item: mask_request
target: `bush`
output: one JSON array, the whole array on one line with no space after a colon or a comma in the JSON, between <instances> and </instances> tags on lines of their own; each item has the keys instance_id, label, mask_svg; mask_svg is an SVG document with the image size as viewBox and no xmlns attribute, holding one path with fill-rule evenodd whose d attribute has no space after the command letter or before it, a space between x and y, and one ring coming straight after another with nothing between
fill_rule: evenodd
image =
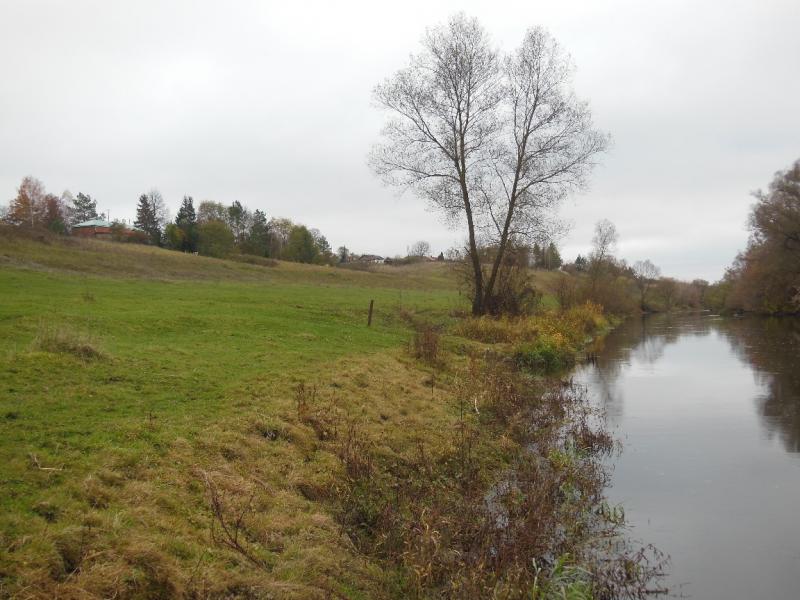
<instances>
[{"instance_id":1,"label":"bush","mask_svg":"<svg viewBox=\"0 0 800 600\"><path fill-rule=\"evenodd\" d=\"M198 225L198 250L200 254L220 258L227 256L232 250L234 246L234 236L228 225L221 221L211 220Z\"/></svg>"},{"instance_id":2,"label":"bush","mask_svg":"<svg viewBox=\"0 0 800 600\"><path fill-rule=\"evenodd\" d=\"M573 365L575 360L575 349L551 338L541 338L533 342L520 345L514 350L514 360L519 368L537 372L550 373Z\"/></svg>"}]
</instances>

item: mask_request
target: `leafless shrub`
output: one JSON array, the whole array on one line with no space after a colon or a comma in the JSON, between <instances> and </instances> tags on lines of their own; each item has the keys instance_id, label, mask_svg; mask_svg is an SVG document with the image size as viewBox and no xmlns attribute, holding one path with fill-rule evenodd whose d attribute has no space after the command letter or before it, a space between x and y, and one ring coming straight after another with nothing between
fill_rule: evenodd
<instances>
[{"instance_id":1,"label":"leafless shrub","mask_svg":"<svg viewBox=\"0 0 800 600\"><path fill-rule=\"evenodd\" d=\"M349 424L340 441L337 448L337 454L342 462L349 478L353 480L370 477L373 473L374 469L373 453L374 445L367 435L363 428L358 425L357 421L352 420Z\"/></svg>"},{"instance_id":2,"label":"leafless shrub","mask_svg":"<svg viewBox=\"0 0 800 600\"><path fill-rule=\"evenodd\" d=\"M301 422L311 427L320 441L330 440L336 437L336 427L337 421L334 406L322 407L318 399L317 386L307 386L303 381L295 387L295 398L298 417Z\"/></svg>"},{"instance_id":3,"label":"leafless shrub","mask_svg":"<svg viewBox=\"0 0 800 600\"><path fill-rule=\"evenodd\" d=\"M239 554L255 566L261 569L267 569L266 563L253 552L246 538L246 522L253 512L253 501L255 492L250 492L246 500L235 507L232 502L226 500L211 476L206 471L200 471L200 475L206 489L212 518L211 531L212 540L218 545L225 547Z\"/></svg>"},{"instance_id":4,"label":"leafless shrub","mask_svg":"<svg viewBox=\"0 0 800 600\"><path fill-rule=\"evenodd\" d=\"M412 341L412 352L415 357L431 364L436 363L439 355L440 339L440 334L437 328L431 323L422 323L417 325Z\"/></svg>"}]
</instances>

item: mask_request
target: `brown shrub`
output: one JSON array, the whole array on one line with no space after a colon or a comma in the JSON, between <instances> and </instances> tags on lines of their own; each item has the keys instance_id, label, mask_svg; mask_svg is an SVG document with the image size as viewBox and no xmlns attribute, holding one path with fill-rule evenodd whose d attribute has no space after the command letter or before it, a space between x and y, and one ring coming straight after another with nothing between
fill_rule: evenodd
<instances>
[{"instance_id":1,"label":"brown shrub","mask_svg":"<svg viewBox=\"0 0 800 600\"><path fill-rule=\"evenodd\" d=\"M428 322L417 325L412 341L412 354L417 358L432 364L437 362L439 356L440 338L440 334L437 328Z\"/></svg>"}]
</instances>

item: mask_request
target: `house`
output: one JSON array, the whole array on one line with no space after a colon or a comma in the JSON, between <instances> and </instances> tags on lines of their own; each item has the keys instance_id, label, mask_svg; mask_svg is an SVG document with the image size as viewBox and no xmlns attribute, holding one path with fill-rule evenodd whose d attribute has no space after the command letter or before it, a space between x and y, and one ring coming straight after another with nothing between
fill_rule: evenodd
<instances>
[{"instance_id":1,"label":"house","mask_svg":"<svg viewBox=\"0 0 800 600\"><path fill-rule=\"evenodd\" d=\"M72 225L72 234L80 237L121 241L129 240L134 241L144 241L146 237L145 233L136 227L130 228L120 223L113 223L99 218Z\"/></svg>"},{"instance_id":2,"label":"house","mask_svg":"<svg viewBox=\"0 0 800 600\"><path fill-rule=\"evenodd\" d=\"M376 264L381 263L384 261L383 257L376 255L366 254L360 256L358 260L359 262L374 263Z\"/></svg>"},{"instance_id":3,"label":"house","mask_svg":"<svg viewBox=\"0 0 800 600\"><path fill-rule=\"evenodd\" d=\"M112 239L112 224L108 221L98 218L79 223L72 226L72 233L77 236L90 238L103 239Z\"/></svg>"}]
</instances>

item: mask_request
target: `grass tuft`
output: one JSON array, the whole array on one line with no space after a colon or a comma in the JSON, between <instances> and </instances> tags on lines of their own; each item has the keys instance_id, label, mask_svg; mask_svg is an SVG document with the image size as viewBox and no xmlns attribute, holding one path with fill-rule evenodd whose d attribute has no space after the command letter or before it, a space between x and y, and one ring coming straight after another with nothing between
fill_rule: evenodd
<instances>
[{"instance_id":1,"label":"grass tuft","mask_svg":"<svg viewBox=\"0 0 800 600\"><path fill-rule=\"evenodd\" d=\"M32 344L33 349L56 354L68 354L85 361L101 359L103 355L89 336L63 326L55 326L42 320Z\"/></svg>"}]
</instances>

